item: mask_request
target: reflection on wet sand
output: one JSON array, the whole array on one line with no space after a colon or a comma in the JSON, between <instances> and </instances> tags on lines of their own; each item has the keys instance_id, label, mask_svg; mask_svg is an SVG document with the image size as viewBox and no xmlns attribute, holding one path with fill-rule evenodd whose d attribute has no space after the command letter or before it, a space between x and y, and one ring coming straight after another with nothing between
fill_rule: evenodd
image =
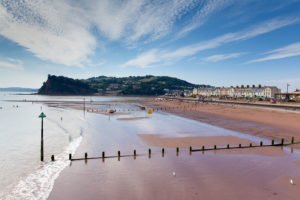
<instances>
[{"instance_id":1,"label":"reflection on wet sand","mask_svg":"<svg viewBox=\"0 0 300 200\"><path fill-rule=\"evenodd\" d=\"M125 117L123 118L117 118L117 120L125 121L130 120L137 120L146 119L150 117Z\"/></svg>"},{"instance_id":2,"label":"reflection on wet sand","mask_svg":"<svg viewBox=\"0 0 300 200\"><path fill-rule=\"evenodd\" d=\"M86 129L83 141L76 154L82 156L86 151L91 155L100 155L103 150L108 155L119 150L126 154L136 148L138 153L143 152L148 156L147 149L152 148L151 157L143 156L105 159L105 163L100 159L84 161L75 161L63 171L57 180L51 193L49 199L147 199L207 199L211 200L256 199L298 199L300 193L299 164L295 159L300 153L296 150L292 153L280 147L226 150L203 152L193 152L189 155L188 146L206 146L234 144L253 145L262 140L271 142L265 138L260 138L207 125L191 120L164 113L154 112L151 117L145 118L145 111L128 111L124 117L115 116L110 120L106 120L106 116L92 112L87 112L85 116L90 129ZM138 110L132 105L123 102L113 106L117 110ZM99 105L89 106L85 109L104 110L107 106ZM175 147L180 147L179 155L176 155ZM165 148L164 156L161 156L161 147ZM290 183L291 178L296 184ZM71 109L81 109L75 106Z\"/></svg>"},{"instance_id":3,"label":"reflection on wet sand","mask_svg":"<svg viewBox=\"0 0 300 200\"><path fill-rule=\"evenodd\" d=\"M61 176L57 181L53 191L48 199L97 199L101 196L101 199L209 199L226 199L230 200L235 199L297 199L300 192L299 185L291 185L289 182L292 177L296 184L299 180L299 168L295 168L288 156L280 157L275 157L251 155L226 155L193 153L193 156L182 156L176 157L174 154L163 157L157 156L153 156L149 159L144 157L137 157L135 160L131 158L123 158L119 163L116 159L106 160L104 164L99 160L92 160L85 164L82 162L74 162L71 167L64 171ZM172 176L174 171L177 176Z\"/></svg>"}]
</instances>

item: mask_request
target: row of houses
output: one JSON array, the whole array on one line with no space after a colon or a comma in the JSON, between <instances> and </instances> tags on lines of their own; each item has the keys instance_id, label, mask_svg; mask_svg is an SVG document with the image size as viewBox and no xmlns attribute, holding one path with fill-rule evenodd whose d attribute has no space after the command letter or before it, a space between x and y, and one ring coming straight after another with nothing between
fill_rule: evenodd
<instances>
[{"instance_id":1,"label":"row of houses","mask_svg":"<svg viewBox=\"0 0 300 200\"><path fill-rule=\"evenodd\" d=\"M248 86L244 87L245 86L229 87L220 87L200 88L194 88L193 91L193 95L195 95L205 97L228 97L237 98L246 97L251 98L255 97L274 98L275 94L279 93L282 91L280 89L274 86L260 86L262 85L257 86L253 85L252 87Z\"/></svg>"}]
</instances>

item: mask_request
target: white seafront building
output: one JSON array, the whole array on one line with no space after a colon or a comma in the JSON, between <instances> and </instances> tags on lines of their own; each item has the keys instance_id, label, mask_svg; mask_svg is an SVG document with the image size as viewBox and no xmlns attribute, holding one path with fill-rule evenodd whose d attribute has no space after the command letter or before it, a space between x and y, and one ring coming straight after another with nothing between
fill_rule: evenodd
<instances>
[{"instance_id":1,"label":"white seafront building","mask_svg":"<svg viewBox=\"0 0 300 200\"><path fill-rule=\"evenodd\" d=\"M212 87L194 88L193 93L195 95L205 97L226 97L239 98L243 97L252 98L256 97L269 98L274 98L275 94L279 93L282 91L280 89L274 86L265 86L257 85L259 86L252 85L254 86L248 86L250 85L245 86L241 85L243 86L231 87Z\"/></svg>"}]
</instances>

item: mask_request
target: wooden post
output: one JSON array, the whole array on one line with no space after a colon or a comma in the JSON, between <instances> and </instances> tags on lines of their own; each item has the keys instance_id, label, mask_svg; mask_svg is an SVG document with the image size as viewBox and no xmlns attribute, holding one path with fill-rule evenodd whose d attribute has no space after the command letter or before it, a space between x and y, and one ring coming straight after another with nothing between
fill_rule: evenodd
<instances>
[{"instance_id":1,"label":"wooden post","mask_svg":"<svg viewBox=\"0 0 300 200\"><path fill-rule=\"evenodd\" d=\"M136 156L136 150L133 151L134 156Z\"/></svg>"},{"instance_id":2,"label":"wooden post","mask_svg":"<svg viewBox=\"0 0 300 200\"><path fill-rule=\"evenodd\" d=\"M43 119L47 116L42 112L39 116L40 119L41 117L41 148L40 152L41 151L40 159L43 163L44 159L44 139L43 134L44 136L43 131Z\"/></svg>"},{"instance_id":3,"label":"wooden post","mask_svg":"<svg viewBox=\"0 0 300 200\"><path fill-rule=\"evenodd\" d=\"M121 154L119 150L118 153L118 157L121 157Z\"/></svg>"},{"instance_id":4,"label":"wooden post","mask_svg":"<svg viewBox=\"0 0 300 200\"><path fill-rule=\"evenodd\" d=\"M272 139L272 144L270 145L274 146L274 139Z\"/></svg>"},{"instance_id":5,"label":"wooden post","mask_svg":"<svg viewBox=\"0 0 300 200\"><path fill-rule=\"evenodd\" d=\"M228 145L227 143L227 149L231 148L230 147L229 143Z\"/></svg>"},{"instance_id":6,"label":"wooden post","mask_svg":"<svg viewBox=\"0 0 300 200\"><path fill-rule=\"evenodd\" d=\"M190 146L189 149L190 153L192 150L192 146Z\"/></svg>"},{"instance_id":7,"label":"wooden post","mask_svg":"<svg viewBox=\"0 0 300 200\"><path fill-rule=\"evenodd\" d=\"M179 147L177 147L176 150L177 153L179 153Z\"/></svg>"},{"instance_id":8,"label":"wooden post","mask_svg":"<svg viewBox=\"0 0 300 200\"><path fill-rule=\"evenodd\" d=\"M43 145L44 147L43 138L43 119L42 117L41 124L41 160L43 163L44 159L44 148Z\"/></svg>"},{"instance_id":9,"label":"wooden post","mask_svg":"<svg viewBox=\"0 0 300 200\"><path fill-rule=\"evenodd\" d=\"M164 155L165 151L163 147L162 150L162 155Z\"/></svg>"},{"instance_id":10,"label":"wooden post","mask_svg":"<svg viewBox=\"0 0 300 200\"><path fill-rule=\"evenodd\" d=\"M103 150L102 155L102 159L106 158L105 157L105 152Z\"/></svg>"},{"instance_id":11,"label":"wooden post","mask_svg":"<svg viewBox=\"0 0 300 200\"><path fill-rule=\"evenodd\" d=\"M260 146L263 146L263 141L261 141L260 144Z\"/></svg>"},{"instance_id":12,"label":"wooden post","mask_svg":"<svg viewBox=\"0 0 300 200\"><path fill-rule=\"evenodd\" d=\"M88 154L86 152L85 154L85 159L89 158L88 157Z\"/></svg>"},{"instance_id":13,"label":"wooden post","mask_svg":"<svg viewBox=\"0 0 300 200\"><path fill-rule=\"evenodd\" d=\"M294 144L294 137L292 137L291 142L291 144Z\"/></svg>"},{"instance_id":14,"label":"wooden post","mask_svg":"<svg viewBox=\"0 0 300 200\"><path fill-rule=\"evenodd\" d=\"M240 149L242 147L240 143L239 146Z\"/></svg>"},{"instance_id":15,"label":"wooden post","mask_svg":"<svg viewBox=\"0 0 300 200\"><path fill-rule=\"evenodd\" d=\"M51 161L55 161L55 158L53 154L51 157Z\"/></svg>"},{"instance_id":16,"label":"wooden post","mask_svg":"<svg viewBox=\"0 0 300 200\"><path fill-rule=\"evenodd\" d=\"M214 150L218 149L217 148L216 144L215 146L214 144Z\"/></svg>"},{"instance_id":17,"label":"wooden post","mask_svg":"<svg viewBox=\"0 0 300 200\"><path fill-rule=\"evenodd\" d=\"M284 145L284 138L282 138L281 141L281 145Z\"/></svg>"},{"instance_id":18,"label":"wooden post","mask_svg":"<svg viewBox=\"0 0 300 200\"><path fill-rule=\"evenodd\" d=\"M72 154L69 154L69 159L71 162L72 158Z\"/></svg>"},{"instance_id":19,"label":"wooden post","mask_svg":"<svg viewBox=\"0 0 300 200\"><path fill-rule=\"evenodd\" d=\"M205 146L202 146L202 151L205 151Z\"/></svg>"},{"instance_id":20,"label":"wooden post","mask_svg":"<svg viewBox=\"0 0 300 200\"><path fill-rule=\"evenodd\" d=\"M250 143L249 147L252 147L252 143Z\"/></svg>"}]
</instances>

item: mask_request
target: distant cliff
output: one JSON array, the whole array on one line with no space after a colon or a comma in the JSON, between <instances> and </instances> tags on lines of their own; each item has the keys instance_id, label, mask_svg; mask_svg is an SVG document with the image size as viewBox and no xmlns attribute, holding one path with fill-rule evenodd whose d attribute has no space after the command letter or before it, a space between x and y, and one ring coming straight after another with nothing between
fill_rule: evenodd
<instances>
[{"instance_id":1,"label":"distant cliff","mask_svg":"<svg viewBox=\"0 0 300 200\"><path fill-rule=\"evenodd\" d=\"M0 92L30 92L34 93L38 91L38 89L29 88L15 87L9 87L7 88L0 88Z\"/></svg>"},{"instance_id":2,"label":"distant cliff","mask_svg":"<svg viewBox=\"0 0 300 200\"><path fill-rule=\"evenodd\" d=\"M65 77L61 76L48 75L48 77L47 81L43 83L42 87L38 90L38 94L57 95L82 95L93 94L97 91L93 89L89 86L89 85L81 80L78 80Z\"/></svg>"},{"instance_id":3,"label":"distant cliff","mask_svg":"<svg viewBox=\"0 0 300 200\"><path fill-rule=\"evenodd\" d=\"M178 90L180 91L193 89L194 87L205 86L203 85L196 85L180 79L166 76L136 76L124 77L120 78L112 77L100 76L82 80L67 78L68 77L49 75L47 80L39 90L38 94L61 95L82 95L91 94L114 95L162 95L170 91L174 91Z\"/></svg>"}]
</instances>

